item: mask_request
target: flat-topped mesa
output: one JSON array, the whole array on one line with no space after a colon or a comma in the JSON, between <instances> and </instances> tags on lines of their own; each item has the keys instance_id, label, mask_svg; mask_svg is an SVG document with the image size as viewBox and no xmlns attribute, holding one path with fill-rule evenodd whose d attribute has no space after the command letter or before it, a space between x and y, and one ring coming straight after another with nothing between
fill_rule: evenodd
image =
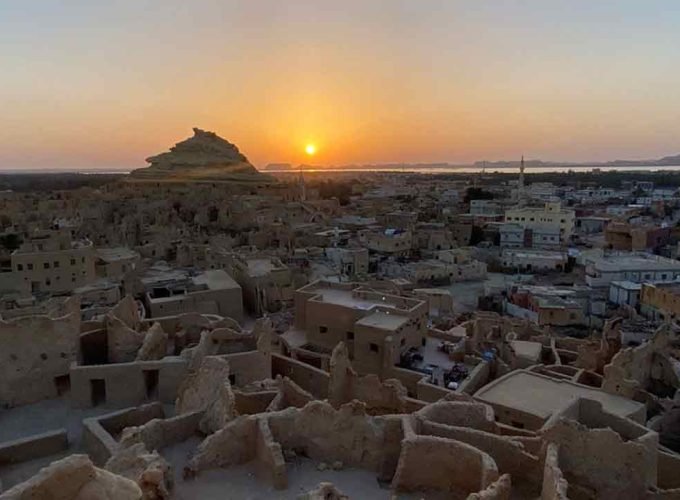
<instances>
[{"instance_id":1,"label":"flat-topped mesa","mask_svg":"<svg viewBox=\"0 0 680 500\"><path fill-rule=\"evenodd\" d=\"M176 144L168 151L145 159L151 165L146 168L134 170L131 174L132 178L177 181L269 181L269 177L260 173L239 150L237 146L211 132L193 128L193 136Z\"/></svg>"}]
</instances>

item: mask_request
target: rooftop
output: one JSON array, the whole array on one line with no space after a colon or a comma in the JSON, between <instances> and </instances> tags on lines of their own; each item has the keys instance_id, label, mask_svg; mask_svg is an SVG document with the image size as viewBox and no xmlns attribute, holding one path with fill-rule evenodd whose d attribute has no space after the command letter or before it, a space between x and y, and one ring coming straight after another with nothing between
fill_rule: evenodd
<instances>
[{"instance_id":1,"label":"rooftop","mask_svg":"<svg viewBox=\"0 0 680 500\"><path fill-rule=\"evenodd\" d=\"M98 248L96 251L99 258L108 263L117 261L122 260L133 259L139 257L138 253L126 247L115 247L113 248Z\"/></svg>"},{"instance_id":2,"label":"rooftop","mask_svg":"<svg viewBox=\"0 0 680 500\"><path fill-rule=\"evenodd\" d=\"M358 325L389 330L397 330L403 326L409 321L408 317L396 314L391 314L387 312L377 311L360 319L355 323Z\"/></svg>"},{"instance_id":3,"label":"rooftop","mask_svg":"<svg viewBox=\"0 0 680 500\"><path fill-rule=\"evenodd\" d=\"M475 393L474 397L480 401L516 409L546 420L554 413L573 401L580 398L592 399L601 402L605 410L614 414L624 417L630 417L644 410L644 404L616 395L607 393L601 390L568 381L557 380L546 376L522 370L515 370L487 385Z\"/></svg>"},{"instance_id":4,"label":"rooftop","mask_svg":"<svg viewBox=\"0 0 680 500\"><path fill-rule=\"evenodd\" d=\"M206 285L208 289L213 290L240 288L237 282L223 270L209 270L201 274L192 278L192 281L197 285Z\"/></svg>"},{"instance_id":5,"label":"rooftop","mask_svg":"<svg viewBox=\"0 0 680 500\"><path fill-rule=\"evenodd\" d=\"M608 272L625 271L656 270L676 270L680 271L680 261L678 261L659 256L648 254L631 254L629 255L617 255L594 258L591 262L594 267L600 271Z\"/></svg>"}]
</instances>

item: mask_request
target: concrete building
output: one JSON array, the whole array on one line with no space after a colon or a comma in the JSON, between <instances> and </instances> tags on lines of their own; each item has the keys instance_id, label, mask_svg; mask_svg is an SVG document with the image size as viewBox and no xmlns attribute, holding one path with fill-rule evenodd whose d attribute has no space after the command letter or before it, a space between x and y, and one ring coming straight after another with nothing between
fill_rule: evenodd
<instances>
[{"instance_id":1,"label":"concrete building","mask_svg":"<svg viewBox=\"0 0 680 500\"><path fill-rule=\"evenodd\" d=\"M599 401L605 410L615 415L643 423L645 419L645 405L636 401L569 380L559 379L526 370L515 370L490 383L475 393L474 398L490 405L494 408L498 421L516 427L537 430L554 414L570 403L582 398Z\"/></svg>"},{"instance_id":2,"label":"concrete building","mask_svg":"<svg viewBox=\"0 0 680 500\"><path fill-rule=\"evenodd\" d=\"M643 283L639 292L640 309L641 313L654 319L665 320L674 319L680 317L680 282L673 282L669 283Z\"/></svg>"},{"instance_id":3,"label":"concrete building","mask_svg":"<svg viewBox=\"0 0 680 500\"><path fill-rule=\"evenodd\" d=\"M545 325L560 326L580 325L587 324L588 301L583 299L583 294L573 288L568 288L537 286L520 286L511 290L504 305L506 313L512 316L528 319L541 326Z\"/></svg>"},{"instance_id":4,"label":"concrete building","mask_svg":"<svg viewBox=\"0 0 680 500\"><path fill-rule=\"evenodd\" d=\"M242 255L232 252L222 258L225 269L241 287L245 306L249 311L258 316L268 312L275 312L292 303L294 289L292 272L288 266L282 262L279 258L267 255Z\"/></svg>"},{"instance_id":5,"label":"concrete building","mask_svg":"<svg viewBox=\"0 0 680 500\"><path fill-rule=\"evenodd\" d=\"M93 244L90 240L73 241L69 232L59 231L39 231L31 234L21 246L11 254L12 271L16 274L16 282L33 294L42 292L57 293L67 292L91 282L96 278L95 269L95 253Z\"/></svg>"},{"instance_id":6,"label":"concrete building","mask_svg":"<svg viewBox=\"0 0 680 500\"><path fill-rule=\"evenodd\" d=\"M516 269L529 272L540 271L562 271L566 268L568 261L567 254L563 252L536 250L520 249L506 249L502 251L501 260L501 266L507 269Z\"/></svg>"},{"instance_id":7,"label":"concrete building","mask_svg":"<svg viewBox=\"0 0 680 500\"><path fill-rule=\"evenodd\" d=\"M495 218L503 214L501 205L497 201L491 200L470 200L470 209L469 214L473 216L480 217L484 217Z\"/></svg>"},{"instance_id":8,"label":"concrete building","mask_svg":"<svg viewBox=\"0 0 680 500\"><path fill-rule=\"evenodd\" d=\"M413 239L411 231L395 229L384 229L382 230L365 230L359 231L359 241L372 252L395 255L405 255L411 252Z\"/></svg>"},{"instance_id":9,"label":"concrete building","mask_svg":"<svg viewBox=\"0 0 680 500\"><path fill-rule=\"evenodd\" d=\"M336 248L332 247L325 249L325 256L339 271L343 275L354 278L359 277L364 277L368 274L369 256L368 248Z\"/></svg>"},{"instance_id":10,"label":"concrete building","mask_svg":"<svg viewBox=\"0 0 680 500\"><path fill-rule=\"evenodd\" d=\"M609 287L609 292L608 296L609 302L622 306L627 305L635 308L639 303L640 296L642 285L639 283L628 281L612 281Z\"/></svg>"},{"instance_id":11,"label":"concrete building","mask_svg":"<svg viewBox=\"0 0 680 500\"><path fill-rule=\"evenodd\" d=\"M559 228L560 237L563 242L568 240L574 232L575 222L575 214L574 210L562 208L560 202L547 202L543 208L533 207L526 207L506 210L505 215L505 222L515 223L527 228L533 229L539 226L551 225Z\"/></svg>"},{"instance_id":12,"label":"concrete building","mask_svg":"<svg viewBox=\"0 0 680 500\"><path fill-rule=\"evenodd\" d=\"M525 245L525 232L524 227L516 223L505 223L500 226L499 231L500 239L499 246L502 248L523 248Z\"/></svg>"},{"instance_id":13,"label":"concrete building","mask_svg":"<svg viewBox=\"0 0 680 500\"><path fill-rule=\"evenodd\" d=\"M608 225L605 230L605 240L609 249L620 251L652 251L661 247L669 243L671 235L671 227L644 226L640 227L625 223L616 222Z\"/></svg>"},{"instance_id":14,"label":"concrete building","mask_svg":"<svg viewBox=\"0 0 680 500\"><path fill-rule=\"evenodd\" d=\"M586 283L592 287L607 287L614 281L630 281L635 283L652 282L666 282L680 279L680 261L649 254L635 253L623 253L589 258L586 262Z\"/></svg>"},{"instance_id":15,"label":"concrete building","mask_svg":"<svg viewBox=\"0 0 680 500\"><path fill-rule=\"evenodd\" d=\"M332 349L340 342L345 342L354 366L361 373L372 373L381 376L389 374L392 368L399 362L401 354L410 348L424 345L427 331L427 318L429 307L427 301L378 292L353 283L333 283L325 281L316 281L295 291L295 328L285 333L282 338L294 358L302 359L321 367L328 363Z\"/></svg>"},{"instance_id":16,"label":"concrete building","mask_svg":"<svg viewBox=\"0 0 680 500\"><path fill-rule=\"evenodd\" d=\"M148 309L149 316L155 318L190 312L197 312L203 314L216 314L234 319L239 322L243 320L243 303L242 290L238 283L223 270L210 270L194 276L190 276L186 273L181 271L162 271L141 279L147 290L145 297L145 304Z\"/></svg>"},{"instance_id":17,"label":"concrete building","mask_svg":"<svg viewBox=\"0 0 680 500\"><path fill-rule=\"evenodd\" d=\"M96 248L95 272L98 277L114 279L120 279L128 272L137 268L141 260L139 253L125 247L118 247L114 248Z\"/></svg>"}]
</instances>

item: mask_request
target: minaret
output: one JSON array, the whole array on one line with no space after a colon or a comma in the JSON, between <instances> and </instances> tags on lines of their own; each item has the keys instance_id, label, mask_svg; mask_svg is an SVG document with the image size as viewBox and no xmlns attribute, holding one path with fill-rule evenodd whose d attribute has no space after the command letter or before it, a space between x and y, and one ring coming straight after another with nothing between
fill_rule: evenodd
<instances>
[{"instance_id":1,"label":"minaret","mask_svg":"<svg viewBox=\"0 0 680 500\"><path fill-rule=\"evenodd\" d=\"M519 177L517 191L517 201L520 206L524 203L525 195L524 191L525 187L524 178L524 171L525 167L523 154L521 160Z\"/></svg>"},{"instance_id":2,"label":"minaret","mask_svg":"<svg viewBox=\"0 0 680 500\"><path fill-rule=\"evenodd\" d=\"M306 201L306 187L305 183L302 169L300 169L298 182L300 201Z\"/></svg>"}]
</instances>

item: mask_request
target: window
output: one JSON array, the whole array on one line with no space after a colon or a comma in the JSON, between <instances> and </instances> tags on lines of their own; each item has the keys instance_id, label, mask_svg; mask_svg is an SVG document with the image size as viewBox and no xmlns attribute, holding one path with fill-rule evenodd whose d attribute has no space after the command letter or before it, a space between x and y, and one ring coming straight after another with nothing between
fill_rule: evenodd
<instances>
[{"instance_id":1,"label":"window","mask_svg":"<svg viewBox=\"0 0 680 500\"><path fill-rule=\"evenodd\" d=\"M54 261L53 263L53 267L55 268L59 268L60 266L60 265L59 261Z\"/></svg>"},{"instance_id":2,"label":"window","mask_svg":"<svg viewBox=\"0 0 680 500\"><path fill-rule=\"evenodd\" d=\"M71 267L72 266L76 265L76 259L72 258L70 260Z\"/></svg>"},{"instance_id":3,"label":"window","mask_svg":"<svg viewBox=\"0 0 680 500\"><path fill-rule=\"evenodd\" d=\"M85 263L85 257L81 257L81 263Z\"/></svg>"},{"instance_id":4,"label":"window","mask_svg":"<svg viewBox=\"0 0 680 500\"><path fill-rule=\"evenodd\" d=\"M402 346L404 346L406 342L406 339L404 338L402 338L400 344Z\"/></svg>"},{"instance_id":5,"label":"window","mask_svg":"<svg viewBox=\"0 0 680 500\"><path fill-rule=\"evenodd\" d=\"M319 333L327 333L328 329L326 326L319 326Z\"/></svg>"},{"instance_id":6,"label":"window","mask_svg":"<svg viewBox=\"0 0 680 500\"><path fill-rule=\"evenodd\" d=\"M370 343L369 346L370 351L375 352L379 352L379 347L378 345L374 343Z\"/></svg>"},{"instance_id":7,"label":"window","mask_svg":"<svg viewBox=\"0 0 680 500\"><path fill-rule=\"evenodd\" d=\"M347 333L346 331L346 336L347 340L354 340L354 333L350 331L348 331Z\"/></svg>"},{"instance_id":8,"label":"window","mask_svg":"<svg viewBox=\"0 0 680 500\"><path fill-rule=\"evenodd\" d=\"M27 264L28 270L33 270L33 265L32 263L29 263Z\"/></svg>"},{"instance_id":9,"label":"window","mask_svg":"<svg viewBox=\"0 0 680 500\"><path fill-rule=\"evenodd\" d=\"M17 267L18 271L23 271L23 264L18 264Z\"/></svg>"},{"instance_id":10,"label":"window","mask_svg":"<svg viewBox=\"0 0 680 500\"><path fill-rule=\"evenodd\" d=\"M50 267L50 266L49 262L46 262L42 265L44 265L44 269L49 269Z\"/></svg>"}]
</instances>

